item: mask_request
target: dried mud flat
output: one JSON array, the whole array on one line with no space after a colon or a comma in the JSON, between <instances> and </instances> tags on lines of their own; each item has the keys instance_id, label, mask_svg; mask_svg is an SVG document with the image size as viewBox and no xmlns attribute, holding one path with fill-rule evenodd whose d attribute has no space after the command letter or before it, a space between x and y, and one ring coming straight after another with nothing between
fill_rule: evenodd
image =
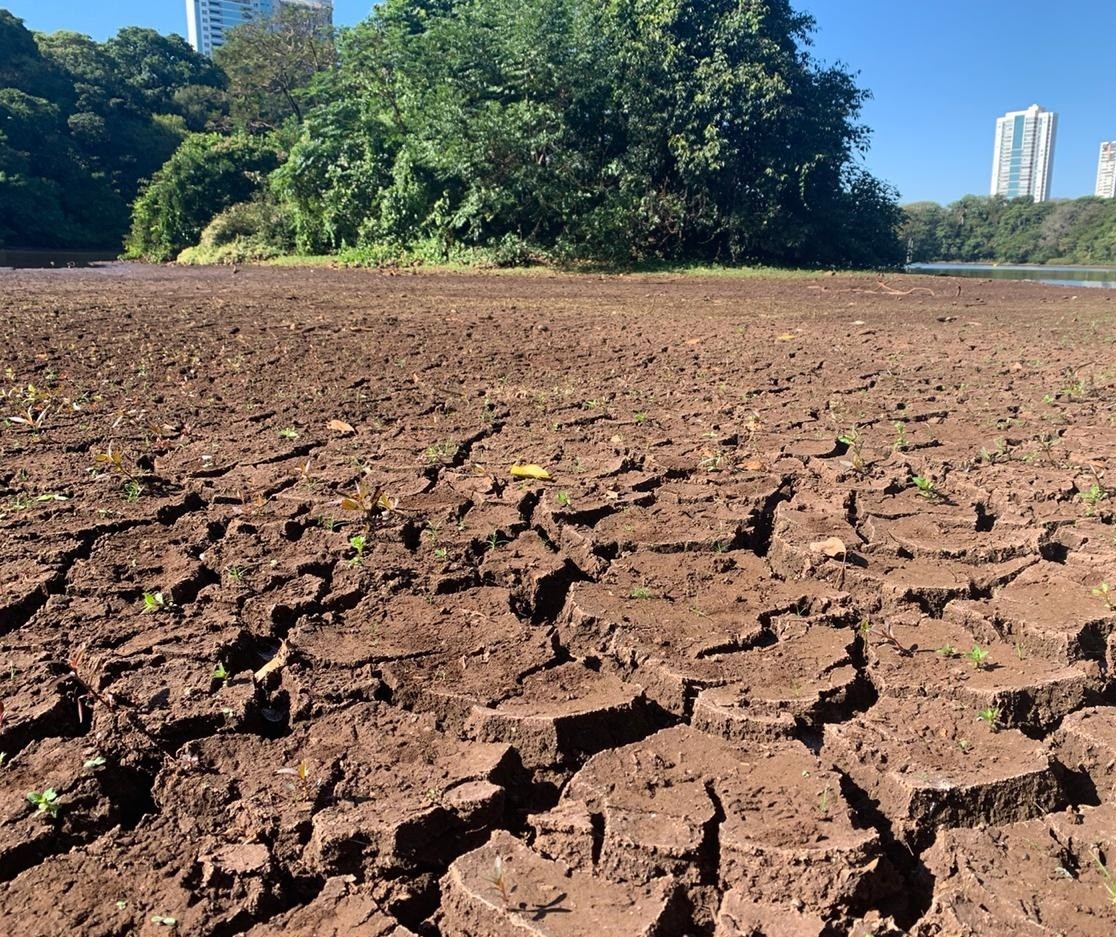
<instances>
[{"instance_id":1,"label":"dried mud flat","mask_svg":"<svg viewBox=\"0 0 1116 937\"><path fill-rule=\"evenodd\" d=\"M1116 932L1116 723L1111 670L1116 654L1116 529L1112 524L1116 320L1108 293L1013 284L903 279L900 295L853 277L773 280L412 275L322 270L184 270L112 266L98 271L0 272L0 452L0 931L25 935L476 935L1109 935ZM395 507L366 521L339 503L361 483L370 506L379 488ZM513 479L515 462L544 465L552 481Z\"/></svg>"}]
</instances>

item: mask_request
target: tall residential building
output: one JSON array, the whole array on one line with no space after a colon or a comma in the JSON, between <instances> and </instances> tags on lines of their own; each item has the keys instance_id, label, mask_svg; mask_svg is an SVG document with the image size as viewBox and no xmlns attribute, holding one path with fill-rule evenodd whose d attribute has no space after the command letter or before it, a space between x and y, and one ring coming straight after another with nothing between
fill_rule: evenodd
<instances>
[{"instance_id":1,"label":"tall residential building","mask_svg":"<svg viewBox=\"0 0 1116 937\"><path fill-rule=\"evenodd\" d=\"M223 43L228 30L256 18L273 14L278 7L282 4L312 8L321 11L324 25L332 23L332 0L186 0L187 24L187 37L190 44L196 50L208 56Z\"/></svg>"},{"instance_id":2,"label":"tall residential building","mask_svg":"<svg viewBox=\"0 0 1116 937\"><path fill-rule=\"evenodd\" d=\"M1116 197L1116 140L1102 142L1100 146L1095 191L1096 196L1106 198Z\"/></svg>"},{"instance_id":3,"label":"tall residential building","mask_svg":"<svg viewBox=\"0 0 1116 937\"><path fill-rule=\"evenodd\" d=\"M997 119L991 189L991 194L1009 198L1030 197L1037 203L1048 199L1052 169L1057 115L1034 104L1025 110L1010 112Z\"/></svg>"}]
</instances>

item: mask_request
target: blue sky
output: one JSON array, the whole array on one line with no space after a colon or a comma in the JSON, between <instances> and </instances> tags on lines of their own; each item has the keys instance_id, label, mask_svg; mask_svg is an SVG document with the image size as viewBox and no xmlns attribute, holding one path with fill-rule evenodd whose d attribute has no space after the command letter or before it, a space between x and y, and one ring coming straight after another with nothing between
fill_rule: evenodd
<instances>
[{"instance_id":1,"label":"blue sky","mask_svg":"<svg viewBox=\"0 0 1116 937\"><path fill-rule=\"evenodd\" d=\"M1116 71L1113 67L1112 30L1116 14L1109 0L941 0L791 0L797 8L811 12L817 20L814 54L826 63L840 62L859 75L859 83L874 93L862 116L875 133L866 167L898 188L904 202L927 199L947 203L967 193L986 194L989 182L995 117L1037 103L1059 114L1052 193L1056 198L1092 194L1099 141L1116 138ZM103 40L124 25L149 26L163 32L185 33L185 0L0 0L3 6L37 30L73 29ZM349 26L368 14L372 0L335 0L335 23Z\"/></svg>"}]
</instances>

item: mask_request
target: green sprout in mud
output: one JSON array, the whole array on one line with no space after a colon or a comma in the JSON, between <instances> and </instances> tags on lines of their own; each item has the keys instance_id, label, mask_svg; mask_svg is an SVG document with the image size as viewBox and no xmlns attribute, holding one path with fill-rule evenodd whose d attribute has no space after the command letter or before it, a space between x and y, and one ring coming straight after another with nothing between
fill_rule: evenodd
<instances>
[{"instance_id":1,"label":"green sprout in mud","mask_svg":"<svg viewBox=\"0 0 1116 937\"><path fill-rule=\"evenodd\" d=\"M229 673L222 662L219 660L213 671L211 679L215 681L224 681L228 679Z\"/></svg>"},{"instance_id":2,"label":"green sprout in mud","mask_svg":"<svg viewBox=\"0 0 1116 937\"><path fill-rule=\"evenodd\" d=\"M958 652L952 644L947 643L938 649L936 653L941 656L948 659L956 657Z\"/></svg>"},{"instance_id":3,"label":"green sprout in mud","mask_svg":"<svg viewBox=\"0 0 1116 937\"><path fill-rule=\"evenodd\" d=\"M963 738L958 740L958 747L962 753L967 753L971 746L971 744L969 740Z\"/></svg>"},{"instance_id":4,"label":"green sprout in mud","mask_svg":"<svg viewBox=\"0 0 1116 937\"><path fill-rule=\"evenodd\" d=\"M143 610L144 613L152 613L164 610L169 606L161 590L160 591L144 592L142 596Z\"/></svg>"},{"instance_id":5,"label":"green sprout in mud","mask_svg":"<svg viewBox=\"0 0 1116 937\"><path fill-rule=\"evenodd\" d=\"M975 669L980 670L984 668L986 660L990 653L975 643L972 648L965 656L973 665Z\"/></svg>"},{"instance_id":6,"label":"green sprout in mud","mask_svg":"<svg viewBox=\"0 0 1116 937\"><path fill-rule=\"evenodd\" d=\"M245 575L245 571L244 568L233 564L230 564L225 567L225 572L232 581L238 583L242 583Z\"/></svg>"},{"instance_id":7,"label":"green sprout in mud","mask_svg":"<svg viewBox=\"0 0 1116 937\"><path fill-rule=\"evenodd\" d=\"M939 493L935 484L932 480L924 476L918 475L912 477L911 483L917 490L920 496L930 500L937 498Z\"/></svg>"},{"instance_id":8,"label":"green sprout in mud","mask_svg":"<svg viewBox=\"0 0 1116 937\"><path fill-rule=\"evenodd\" d=\"M139 500L143 492L143 487L140 483L133 479L128 479L122 486L121 491L121 495L124 501L129 503L133 503Z\"/></svg>"},{"instance_id":9,"label":"green sprout in mud","mask_svg":"<svg viewBox=\"0 0 1116 937\"><path fill-rule=\"evenodd\" d=\"M997 706L989 706L978 712L978 717L983 721L994 731L998 730L1002 712L1001 708Z\"/></svg>"},{"instance_id":10,"label":"green sprout in mud","mask_svg":"<svg viewBox=\"0 0 1116 937\"><path fill-rule=\"evenodd\" d=\"M437 559L444 561L448 558L448 549L445 547L438 547L434 549L434 554Z\"/></svg>"},{"instance_id":11,"label":"green sprout in mud","mask_svg":"<svg viewBox=\"0 0 1116 937\"><path fill-rule=\"evenodd\" d=\"M279 431L278 435L285 440L292 441L299 438L299 434L294 427L285 427Z\"/></svg>"},{"instance_id":12,"label":"green sprout in mud","mask_svg":"<svg viewBox=\"0 0 1116 937\"><path fill-rule=\"evenodd\" d=\"M1104 887L1110 903L1116 905L1116 878L1109 869L1100 852L1099 848L1094 846L1092 851L1093 857L1100 871L1104 881Z\"/></svg>"},{"instance_id":13,"label":"green sprout in mud","mask_svg":"<svg viewBox=\"0 0 1116 937\"><path fill-rule=\"evenodd\" d=\"M460 450L460 445L452 439L446 439L438 442L427 447L424 451L423 456L426 463L429 464L444 463L452 461L457 455Z\"/></svg>"},{"instance_id":14,"label":"green sprout in mud","mask_svg":"<svg viewBox=\"0 0 1116 937\"><path fill-rule=\"evenodd\" d=\"M870 619L864 616L859 622L857 626L857 632L860 638L867 644L868 639L873 629L873 625Z\"/></svg>"},{"instance_id":15,"label":"green sprout in mud","mask_svg":"<svg viewBox=\"0 0 1116 937\"><path fill-rule=\"evenodd\" d=\"M58 794L54 788L46 788L41 792L33 791L26 794L27 800L36 807L38 813L46 813L52 819L57 818L60 808L58 801Z\"/></svg>"},{"instance_id":16,"label":"green sprout in mud","mask_svg":"<svg viewBox=\"0 0 1116 937\"><path fill-rule=\"evenodd\" d=\"M350 537L348 542L351 548L355 551L355 555L348 561L351 567L362 565L363 561L364 551L366 547L366 536L362 534L358 534Z\"/></svg>"},{"instance_id":17,"label":"green sprout in mud","mask_svg":"<svg viewBox=\"0 0 1116 937\"><path fill-rule=\"evenodd\" d=\"M555 498L556 501L559 506L565 508L569 508L572 503L571 497L568 491L562 490L556 493Z\"/></svg>"},{"instance_id":18,"label":"green sprout in mud","mask_svg":"<svg viewBox=\"0 0 1116 937\"><path fill-rule=\"evenodd\" d=\"M902 421L894 421L893 425L896 435L892 448L896 451L905 451L908 447L908 442L905 431L906 424Z\"/></svg>"},{"instance_id":19,"label":"green sprout in mud","mask_svg":"<svg viewBox=\"0 0 1116 937\"><path fill-rule=\"evenodd\" d=\"M633 418L636 424L642 424L646 422L648 418L648 413L641 411L635 413Z\"/></svg>"},{"instance_id":20,"label":"green sprout in mud","mask_svg":"<svg viewBox=\"0 0 1116 937\"><path fill-rule=\"evenodd\" d=\"M1092 515L1096 510L1098 504L1108 499L1110 493L1098 482L1094 482L1086 491L1078 493L1077 499L1087 505L1086 515Z\"/></svg>"},{"instance_id":21,"label":"green sprout in mud","mask_svg":"<svg viewBox=\"0 0 1116 937\"><path fill-rule=\"evenodd\" d=\"M831 787L828 783L819 794L818 811L823 818L828 818L830 813Z\"/></svg>"},{"instance_id":22,"label":"green sprout in mud","mask_svg":"<svg viewBox=\"0 0 1116 937\"><path fill-rule=\"evenodd\" d=\"M649 599L652 595L651 590L643 586L637 586L632 588L629 594L630 598L643 600L644 599Z\"/></svg>"},{"instance_id":23,"label":"green sprout in mud","mask_svg":"<svg viewBox=\"0 0 1116 937\"><path fill-rule=\"evenodd\" d=\"M863 441L856 426L840 433L837 438L839 442L847 447L848 460L843 463L858 473L863 473L867 468L863 453Z\"/></svg>"},{"instance_id":24,"label":"green sprout in mud","mask_svg":"<svg viewBox=\"0 0 1116 937\"><path fill-rule=\"evenodd\" d=\"M334 517L320 516L318 519L319 526L323 529L331 532L337 529L338 522Z\"/></svg>"},{"instance_id":25,"label":"green sprout in mud","mask_svg":"<svg viewBox=\"0 0 1116 937\"><path fill-rule=\"evenodd\" d=\"M1116 609L1116 599L1114 599L1114 591L1107 581L1102 581L1099 585L1091 590L1093 595L1101 599L1108 610L1112 610Z\"/></svg>"},{"instance_id":26,"label":"green sprout in mud","mask_svg":"<svg viewBox=\"0 0 1116 937\"><path fill-rule=\"evenodd\" d=\"M485 541L490 551L494 551L505 545L509 542L501 537L499 531L493 531Z\"/></svg>"}]
</instances>

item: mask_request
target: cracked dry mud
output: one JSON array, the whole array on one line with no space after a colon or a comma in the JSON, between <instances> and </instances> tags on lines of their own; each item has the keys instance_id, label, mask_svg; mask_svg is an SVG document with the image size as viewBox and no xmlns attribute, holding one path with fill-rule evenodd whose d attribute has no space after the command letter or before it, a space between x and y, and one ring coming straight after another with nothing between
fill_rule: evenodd
<instances>
[{"instance_id":1,"label":"cracked dry mud","mask_svg":"<svg viewBox=\"0 0 1116 937\"><path fill-rule=\"evenodd\" d=\"M623 277L394 275L344 270L197 270L113 265L99 271L3 272L0 417L0 448L0 932L27 935L454 937L941 935L1112 935L1116 921L1116 554L1111 295L1009 283L908 281L935 293L883 294L869 278L759 280ZM339 502L363 480L396 505L368 528ZM542 464L553 481L514 480L512 462ZM56 818L26 796L54 789ZM125 474L94 458L113 449Z\"/></svg>"}]
</instances>

